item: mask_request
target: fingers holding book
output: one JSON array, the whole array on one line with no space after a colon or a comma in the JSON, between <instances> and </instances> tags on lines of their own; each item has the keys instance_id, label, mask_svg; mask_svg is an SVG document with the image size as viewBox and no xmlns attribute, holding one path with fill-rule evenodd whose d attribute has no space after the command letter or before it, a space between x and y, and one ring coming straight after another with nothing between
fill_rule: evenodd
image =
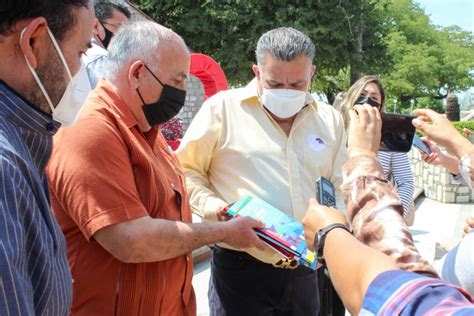
<instances>
[{"instance_id":1,"label":"fingers holding book","mask_svg":"<svg viewBox=\"0 0 474 316\"><path fill-rule=\"evenodd\" d=\"M265 250L266 244L260 240L256 233L255 229L260 229L264 228L264 224L260 221L255 219L248 216L244 216L242 217L238 217L231 220L224 222L227 226L227 237L222 241L233 247L239 249L252 248L254 247L260 250Z\"/></svg>"}]
</instances>

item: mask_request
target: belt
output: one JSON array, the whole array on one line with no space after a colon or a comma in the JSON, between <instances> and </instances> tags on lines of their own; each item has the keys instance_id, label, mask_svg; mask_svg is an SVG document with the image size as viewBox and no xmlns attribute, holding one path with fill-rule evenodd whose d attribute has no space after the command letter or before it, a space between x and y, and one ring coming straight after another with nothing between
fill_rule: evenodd
<instances>
[{"instance_id":1,"label":"belt","mask_svg":"<svg viewBox=\"0 0 474 316\"><path fill-rule=\"evenodd\" d=\"M245 252L237 251L217 246L213 246L214 250L235 257L236 259L250 261L255 263L262 264L267 266L271 265L275 268L282 269L288 269L293 270L299 267L300 263L296 259L292 259L282 258L278 262L271 264L266 263L259 260Z\"/></svg>"}]
</instances>

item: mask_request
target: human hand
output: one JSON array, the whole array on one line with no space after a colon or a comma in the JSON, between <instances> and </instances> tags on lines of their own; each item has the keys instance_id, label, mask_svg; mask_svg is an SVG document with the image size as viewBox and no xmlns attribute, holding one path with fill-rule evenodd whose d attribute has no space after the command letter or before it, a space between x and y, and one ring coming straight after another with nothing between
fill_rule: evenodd
<instances>
[{"instance_id":1,"label":"human hand","mask_svg":"<svg viewBox=\"0 0 474 316\"><path fill-rule=\"evenodd\" d=\"M304 232L307 245L309 249L314 249L314 238L316 233L321 229L331 224L336 223L341 223L347 225L346 217L339 211L333 208L328 207L321 205L314 199L310 199L308 209L302 221L304 228Z\"/></svg>"},{"instance_id":2,"label":"human hand","mask_svg":"<svg viewBox=\"0 0 474 316\"><path fill-rule=\"evenodd\" d=\"M260 250L265 250L267 246L264 242L260 240L254 229L259 229L264 228L264 224L260 221L252 218L248 216L238 217L223 223L227 226L226 229L226 235L223 241L229 245L236 248L241 249L256 247Z\"/></svg>"},{"instance_id":3,"label":"human hand","mask_svg":"<svg viewBox=\"0 0 474 316\"><path fill-rule=\"evenodd\" d=\"M226 209L228 205L227 203L221 200L216 199L213 203L212 208L211 208L215 213L218 220L219 221L226 221L230 219L231 217L225 213L227 209Z\"/></svg>"},{"instance_id":4,"label":"human hand","mask_svg":"<svg viewBox=\"0 0 474 316\"><path fill-rule=\"evenodd\" d=\"M443 153L440 149L435 143L431 141L426 138L422 138L423 142L428 145L431 150L431 154L423 154L421 155L424 162L433 165L440 165L448 170L451 174L459 174L459 160L454 156L449 153Z\"/></svg>"},{"instance_id":5,"label":"human hand","mask_svg":"<svg viewBox=\"0 0 474 316\"><path fill-rule=\"evenodd\" d=\"M463 130L463 134L466 138L469 137L470 134L474 134L474 132L467 128L464 128Z\"/></svg>"},{"instance_id":6,"label":"human hand","mask_svg":"<svg viewBox=\"0 0 474 316\"><path fill-rule=\"evenodd\" d=\"M445 156L441 151L439 147L435 143L431 141L428 138L424 137L420 139L430 148L431 152L430 154L421 153L422 160L427 163L433 165L442 165L445 161Z\"/></svg>"},{"instance_id":7,"label":"human hand","mask_svg":"<svg viewBox=\"0 0 474 316\"><path fill-rule=\"evenodd\" d=\"M464 235L465 235L471 232L472 229L474 229L474 216L472 216L466 219L466 221L467 224L464 228Z\"/></svg>"},{"instance_id":8,"label":"human hand","mask_svg":"<svg viewBox=\"0 0 474 316\"><path fill-rule=\"evenodd\" d=\"M443 115L429 109L418 109L412 112L418 117L411 122L416 128L427 135L428 139L432 140L439 145L446 147L448 151L454 153L459 159L464 153L464 152L471 149L473 145L457 131L449 120ZM428 124L429 121L433 124Z\"/></svg>"},{"instance_id":9,"label":"human hand","mask_svg":"<svg viewBox=\"0 0 474 316\"><path fill-rule=\"evenodd\" d=\"M357 105L349 111L350 121L348 133L348 142L349 156L352 157L361 154L363 154L376 157L380 144L382 123L380 113L378 109L369 105L366 104L362 105Z\"/></svg>"}]
</instances>

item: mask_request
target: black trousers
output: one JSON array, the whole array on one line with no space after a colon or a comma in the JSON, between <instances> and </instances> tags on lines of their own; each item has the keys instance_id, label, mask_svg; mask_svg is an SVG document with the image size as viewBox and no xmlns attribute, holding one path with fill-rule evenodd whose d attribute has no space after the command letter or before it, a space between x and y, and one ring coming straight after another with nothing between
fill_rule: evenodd
<instances>
[{"instance_id":1,"label":"black trousers","mask_svg":"<svg viewBox=\"0 0 474 316\"><path fill-rule=\"evenodd\" d=\"M213 257L211 269L211 281L219 299L226 316L240 315L295 315L309 315L318 315L319 303L317 273L305 267L301 266L293 270L276 268L269 264L264 263L243 252L234 251L218 247L214 247L213 252Z\"/></svg>"}]
</instances>

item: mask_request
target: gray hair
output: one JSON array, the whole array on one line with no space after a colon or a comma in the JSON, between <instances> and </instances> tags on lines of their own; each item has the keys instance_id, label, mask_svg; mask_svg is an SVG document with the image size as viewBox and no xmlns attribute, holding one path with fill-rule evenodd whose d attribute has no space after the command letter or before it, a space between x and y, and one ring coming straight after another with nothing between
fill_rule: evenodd
<instances>
[{"instance_id":1,"label":"gray hair","mask_svg":"<svg viewBox=\"0 0 474 316\"><path fill-rule=\"evenodd\" d=\"M151 21L138 21L122 25L112 39L108 49L108 76L113 79L131 60L143 60L147 65L151 66L159 64L159 60L160 56L159 51L163 44L169 41L176 41L180 42L185 46L184 40L180 36L170 29Z\"/></svg>"},{"instance_id":2,"label":"gray hair","mask_svg":"<svg viewBox=\"0 0 474 316\"><path fill-rule=\"evenodd\" d=\"M315 46L309 37L303 33L291 27L281 27L269 31L263 34L258 41L256 51L256 58L259 66L263 66L264 62L264 58L266 54L270 54L271 56L283 61L289 62L294 60L303 55L307 55L312 63L315 53Z\"/></svg>"}]
</instances>

